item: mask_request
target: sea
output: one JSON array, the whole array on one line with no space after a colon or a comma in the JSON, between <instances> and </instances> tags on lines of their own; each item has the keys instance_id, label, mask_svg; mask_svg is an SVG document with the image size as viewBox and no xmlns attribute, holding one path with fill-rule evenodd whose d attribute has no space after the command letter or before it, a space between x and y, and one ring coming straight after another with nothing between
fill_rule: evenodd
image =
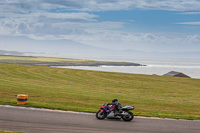
<instances>
[{"instance_id":1,"label":"sea","mask_svg":"<svg viewBox=\"0 0 200 133\"><path fill-rule=\"evenodd\" d=\"M121 57L117 56L113 57L109 56L110 57L93 57L89 56L91 57L75 57L78 59L94 60L99 61L108 61L123 62L127 62L138 63L146 66L106 66L104 65L96 67L97 66L58 66L61 68L67 68L78 69L89 70L102 71L111 72L130 73L136 74L155 75L162 75L167 73L171 71L175 71L183 73L191 77L192 78L200 79L200 59L196 59L170 58L163 58L143 57L129 57L125 56Z\"/></svg>"}]
</instances>

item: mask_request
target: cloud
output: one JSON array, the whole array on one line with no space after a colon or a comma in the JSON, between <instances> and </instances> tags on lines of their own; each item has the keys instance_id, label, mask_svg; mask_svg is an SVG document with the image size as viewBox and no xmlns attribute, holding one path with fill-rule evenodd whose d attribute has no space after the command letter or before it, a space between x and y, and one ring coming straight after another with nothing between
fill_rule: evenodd
<instances>
[{"instance_id":1,"label":"cloud","mask_svg":"<svg viewBox=\"0 0 200 133\"><path fill-rule=\"evenodd\" d=\"M24 1L18 0L12 1L2 0L0 3L0 23L1 35L23 35L28 36L36 34L36 36L41 35L47 36L50 35L57 35L70 34L75 32L78 33L82 33L86 30L100 30L117 29L123 27L124 23L120 22L97 22L96 18L100 16L90 13L81 11L70 11L71 9L76 10L79 8L83 8L87 1L82 1L60 0L57 1L53 0L43 0L39 1L29 0Z\"/></svg>"},{"instance_id":2,"label":"cloud","mask_svg":"<svg viewBox=\"0 0 200 133\"><path fill-rule=\"evenodd\" d=\"M73 10L92 11L100 11L119 10L139 9L142 9L147 10L145 9L152 10L161 10L180 11L192 11L196 10L199 11L200 9L200 1L198 0L189 0L191 1L185 0L166 0L168 1L162 0L153 0L155 1L147 0L80 0L56 0L58 1L52 0L46 0L41 2L44 4L53 5L55 5L55 7L64 8ZM49 8L54 8L51 6L49 6Z\"/></svg>"},{"instance_id":3,"label":"cloud","mask_svg":"<svg viewBox=\"0 0 200 133\"><path fill-rule=\"evenodd\" d=\"M175 23L177 24L190 25L200 25L200 21L195 21L197 22L187 22Z\"/></svg>"},{"instance_id":4,"label":"cloud","mask_svg":"<svg viewBox=\"0 0 200 133\"><path fill-rule=\"evenodd\" d=\"M200 14L200 12L182 12L184 13L179 13L177 14L188 15L196 15Z\"/></svg>"},{"instance_id":5,"label":"cloud","mask_svg":"<svg viewBox=\"0 0 200 133\"><path fill-rule=\"evenodd\" d=\"M72 34L60 36L62 38L64 38L72 40L78 42L83 43L94 46L112 49L118 50L127 49L131 49L145 51L177 51L181 52L188 51L188 50L195 51L199 48L200 50L200 44L199 46L200 39L200 35L196 34L188 34L190 35L185 34L165 33L167 34L161 33L131 33L119 31L102 30L104 31L98 30L100 31L87 31L86 33L82 34Z\"/></svg>"},{"instance_id":6,"label":"cloud","mask_svg":"<svg viewBox=\"0 0 200 133\"><path fill-rule=\"evenodd\" d=\"M106 21L100 22L92 21L85 23L84 24L81 20L87 19L89 18L87 17L76 17L74 18L69 15L69 16L63 18L61 15L61 17L57 17L57 19L53 18L51 18L52 13L50 16L42 17L40 20L39 17L32 17L29 19L21 18L15 19L4 19L0 21L1 36L2 35L23 35L27 36L35 34L36 36L40 36L51 35L59 36L67 34L75 34L75 32L78 36L80 32L85 34L89 31L93 31L106 30L110 30L123 28L123 27L125 23L123 22L116 22ZM30 17L29 15L26 17ZM77 19L79 18L80 20L78 20Z\"/></svg>"},{"instance_id":7,"label":"cloud","mask_svg":"<svg viewBox=\"0 0 200 133\"><path fill-rule=\"evenodd\" d=\"M170 0L164 1L166 0L153 0L155 1L147 0L80 0L82 1L74 0L64 0L66 1L60 0L56 1L52 0L46 0L45 2L49 4L55 4L55 5L69 9L79 10L90 11L101 11L116 10L120 10L139 9L137 8L142 9L147 10L145 9L152 10L162 10L181 11L189 11L200 10L200 1L198 0L189 0L191 1L185 0Z\"/></svg>"},{"instance_id":8,"label":"cloud","mask_svg":"<svg viewBox=\"0 0 200 133\"><path fill-rule=\"evenodd\" d=\"M176 11L185 11L196 10L200 10L199 4L200 6L200 1L196 0L189 0L191 1L185 0L166 0L168 1L162 0L151 1L147 0L142 0L139 2L140 1L136 1L138 2L136 6L141 9L159 10L163 10Z\"/></svg>"},{"instance_id":9,"label":"cloud","mask_svg":"<svg viewBox=\"0 0 200 133\"><path fill-rule=\"evenodd\" d=\"M80 0L29 0L23 1L21 0L1 0L0 5L0 11L4 10L8 10L12 12L19 12L23 13L40 11L49 10L53 10L58 12L63 11L70 11L68 10L77 11L100 11L119 10L140 9L157 10L163 10L184 11L200 11L200 1L198 0L166 0L168 1L160 0L153 0L155 1L147 0Z\"/></svg>"},{"instance_id":10,"label":"cloud","mask_svg":"<svg viewBox=\"0 0 200 133\"><path fill-rule=\"evenodd\" d=\"M121 10L132 10L136 9L149 10L158 10L181 11L185 12L181 14L199 14L200 8L200 1L198 0L126 0L0 0L0 35L22 35L31 37L39 39L68 39L83 43L87 43L93 45L98 45L98 46L122 49L126 46L134 49L139 49L146 48L146 50L151 49L159 49L163 46L172 46L171 49L173 49L173 45L177 47L181 47L180 43L185 46L195 44L193 45L197 45L200 40L198 35L183 36L179 37L178 35L171 36L158 34L148 33L131 33L119 31L122 28L127 24L124 22L98 21L99 16L94 13L102 11ZM200 22L182 22L176 24L200 25ZM129 22L134 22L134 20L130 20Z\"/></svg>"}]
</instances>

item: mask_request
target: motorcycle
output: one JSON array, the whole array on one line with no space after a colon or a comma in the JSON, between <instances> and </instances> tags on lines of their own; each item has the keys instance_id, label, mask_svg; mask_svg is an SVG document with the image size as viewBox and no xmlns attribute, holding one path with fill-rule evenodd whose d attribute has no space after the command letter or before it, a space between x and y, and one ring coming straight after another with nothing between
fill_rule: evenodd
<instances>
[{"instance_id":1,"label":"motorcycle","mask_svg":"<svg viewBox=\"0 0 200 133\"><path fill-rule=\"evenodd\" d=\"M114 110L116 109L115 105L108 106L107 104L103 104L99 111L96 114L96 118L102 120L106 118L110 119L108 118L121 119L121 118L125 121L130 121L134 118L134 114L128 110L132 110L135 108L132 106L125 106L120 109L122 110L115 114L114 116Z\"/></svg>"}]
</instances>

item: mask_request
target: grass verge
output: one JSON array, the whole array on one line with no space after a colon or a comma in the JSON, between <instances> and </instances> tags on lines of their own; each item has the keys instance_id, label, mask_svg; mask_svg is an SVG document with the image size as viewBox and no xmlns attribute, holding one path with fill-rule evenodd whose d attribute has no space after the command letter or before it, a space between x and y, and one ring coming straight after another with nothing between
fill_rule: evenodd
<instances>
[{"instance_id":1,"label":"grass verge","mask_svg":"<svg viewBox=\"0 0 200 133\"><path fill-rule=\"evenodd\" d=\"M98 111L98 110L103 103L110 102L114 98L118 98L123 105L135 105L134 115L169 118L186 119L191 119L200 120L200 79L193 79L150 75L128 74L123 73L101 72L95 71L77 70L61 68L53 68L45 66L31 66L27 65L5 64L0 64L0 104L5 105L7 104L17 106L17 94L29 94L28 102L29 103L23 106L30 107L38 107L73 111L94 112Z\"/></svg>"}]
</instances>

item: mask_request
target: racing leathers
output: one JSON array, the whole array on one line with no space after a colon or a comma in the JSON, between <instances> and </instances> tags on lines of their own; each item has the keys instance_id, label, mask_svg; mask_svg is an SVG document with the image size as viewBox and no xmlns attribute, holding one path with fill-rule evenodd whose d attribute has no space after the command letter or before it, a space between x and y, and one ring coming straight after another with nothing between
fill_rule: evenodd
<instances>
[{"instance_id":1,"label":"racing leathers","mask_svg":"<svg viewBox=\"0 0 200 133\"><path fill-rule=\"evenodd\" d=\"M115 102L109 103L106 104L109 105L115 105L115 109L113 110L114 112L115 117L117 114L122 113L122 109L121 111L122 106L120 102L116 101Z\"/></svg>"}]
</instances>

